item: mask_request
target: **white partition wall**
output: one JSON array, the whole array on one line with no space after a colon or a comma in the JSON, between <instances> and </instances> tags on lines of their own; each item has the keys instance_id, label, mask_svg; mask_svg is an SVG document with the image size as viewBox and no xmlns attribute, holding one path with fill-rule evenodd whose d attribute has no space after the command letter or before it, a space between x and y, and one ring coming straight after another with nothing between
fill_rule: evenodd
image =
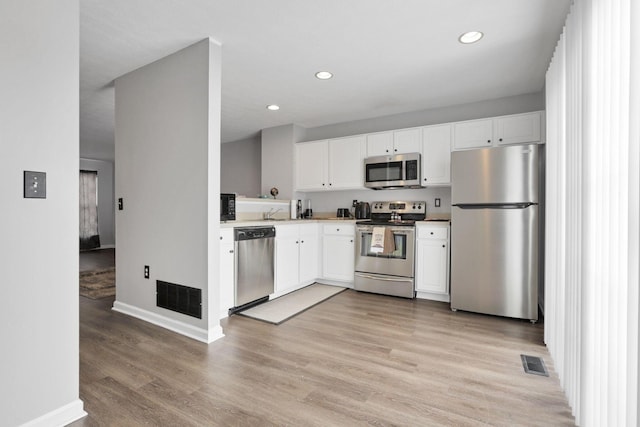
<instances>
[{"instance_id":1,"label":"white partition wall","mask_svg":"<svg viewBox=\"0 0 640 427\"><path fill-rule=\"evenodd\" d=\"M638 112L638 85L640 77L637 66L638 39L631 29L639 26L637 3L632 0L575 0L546 77L547 107L547 204L545 298L545 340L579 426L636 426L638 422L638 181Z\"/></svg>"},{"instance_id":2,"label":"white partition wall","mask_svg":"<svg viewBox=\"0 0 640 427\"><path fill-rule=\"evenodd\" d=\"M209 38L199 42L118 78L115 83L115 160L116 170L115 185L116 199L122 198L123 210L116 210L116 239L118 246L116 253L116 299L113 309L159 325L204 342L210 342L222 336L218 315L219 267L220 119L221 47ZM158 307L156 301L156 280L202 290L202 318ZM144 277L144 267L149 265L149 278Z\"/></svg>"}]
</instances>

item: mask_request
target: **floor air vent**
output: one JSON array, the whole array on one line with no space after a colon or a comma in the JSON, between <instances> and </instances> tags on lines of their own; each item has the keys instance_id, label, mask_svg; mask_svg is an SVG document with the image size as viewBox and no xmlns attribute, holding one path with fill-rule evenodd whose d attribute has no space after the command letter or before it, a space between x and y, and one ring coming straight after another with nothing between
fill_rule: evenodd
<instances>
[{"instance_id":1,"label":"floor air vent","mask_svg":"<svg viewBox=\"0 0 640 427\"><path fill-rule=\"evenodd\" d=\"M522 362L525 372L531 374L545 376L549 376L545 365L543 360L539 357L526 355L521 355Z\"/></svg>"},{"instance_id":2,"label":"floor air vent","mask_svg":"<svg viewBox=\"0 0 640 427\"><path fill-rule=\"evenodd\" d=\"M202 293L201 289L184 286L158 280L156 283L157 306L163 308L201 319L202 317Z\"/></svg>"}]
</instances>

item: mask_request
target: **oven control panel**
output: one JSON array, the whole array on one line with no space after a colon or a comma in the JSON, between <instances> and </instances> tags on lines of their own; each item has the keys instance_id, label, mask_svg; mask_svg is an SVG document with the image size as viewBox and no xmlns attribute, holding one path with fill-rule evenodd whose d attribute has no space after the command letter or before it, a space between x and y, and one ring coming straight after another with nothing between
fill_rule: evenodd
<instances>
[{"instance_id":1,"label":"oven control panel","mask_svg":"<svg viewBox=\"0 0 640 427\"><path fill-rule=\"evenodd\" d=\"M390 213L395 212L399 214L426 214L426 201L386 201L384 202L373 202L371 208L372 213Z\"/></svg>"}]
</instances>

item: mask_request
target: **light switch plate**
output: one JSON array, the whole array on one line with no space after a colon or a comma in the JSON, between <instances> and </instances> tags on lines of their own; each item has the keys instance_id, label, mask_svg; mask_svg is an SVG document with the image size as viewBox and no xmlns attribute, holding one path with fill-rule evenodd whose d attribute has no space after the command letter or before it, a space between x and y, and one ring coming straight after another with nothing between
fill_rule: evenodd
<instances>
[{"instance_id":1,"label":"light switch plate","mask_svg":"<svg viewBox=\"0 0 640 427\"><path fill-rule=\"evenodd\" d=\"M44 172L24 171L24 198L46 198L46 173Z\"/></svg>"}]
</instances>

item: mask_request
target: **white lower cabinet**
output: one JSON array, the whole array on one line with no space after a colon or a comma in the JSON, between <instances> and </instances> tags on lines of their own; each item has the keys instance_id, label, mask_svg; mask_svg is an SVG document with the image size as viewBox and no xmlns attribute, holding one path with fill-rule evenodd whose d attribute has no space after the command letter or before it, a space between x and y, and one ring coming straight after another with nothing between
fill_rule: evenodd
<instances>
[{"instance_id":1,"label":"white lower cabinet","mask_svg":"<svg viewBox=\"0 0 640 427\"><path fill-rule=\"evenodd\" d=\"M275 253L275 286L274 297L282 295L312 283L318 277L319 249L318 224L292 224L276 226Z\"/></svg>"},{"instance_id":2,"label":"white lower cabinet","mask_svg":"<svg viewBox=\"0 0 640 427\"><path fill-rule=\"evenodd\" d=\"M417 225L416 263L415 284L417 297L442 301L449 302L450 298L449 293L449 225L441 223Z\"/></svg>"},{"instance_id":3,"label":"white lower cabinet","mask_svg":"<svg viewBox=\"0 0 640 427\"><path fill-rule=\"evenodd\" d=\"M219 257L220 261L219 272L219 285L220 319L228 317L228 310L234 306L235 257L234 250L234 230L231 228L220 230L220 250Z\"/></svg>"},{"instance_id":4,"label":"white lower cabinet","mask_svg":"<svg viewBox=\"0 0 640 427\"><path fill-rule=\"evenodd\" d=\"M355 225L351 224L332 224L323 226L323 265L322 278L330 280L335 280L345 282L354 282L355 244Z\"/></svg>"}]
</instances>

